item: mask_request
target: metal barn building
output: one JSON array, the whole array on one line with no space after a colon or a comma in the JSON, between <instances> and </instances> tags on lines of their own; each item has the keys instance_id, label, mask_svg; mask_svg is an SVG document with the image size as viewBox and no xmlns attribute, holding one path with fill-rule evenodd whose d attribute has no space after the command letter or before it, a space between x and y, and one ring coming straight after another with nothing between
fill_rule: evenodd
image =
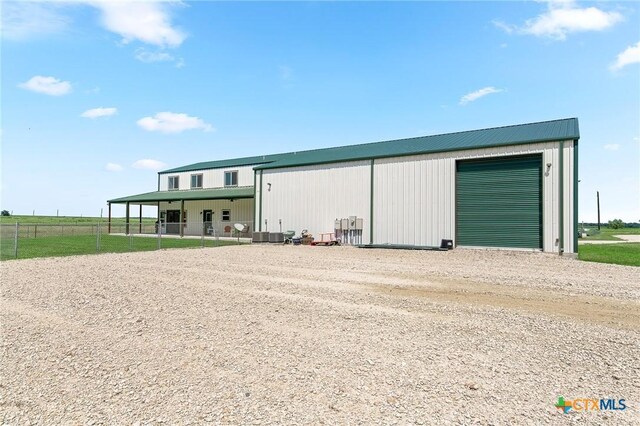
<instances>
[{"instance_id":1,"label":"metal barn building","mask_svg":"<svg viewBox=\"0 0 640 426\"><path fill-rule=\"evenodd\" d=\"M307 230L314 235L334 231L336 218L362 217L362 243L381 245L439 246L442 239L453 240L455 246L527 249L561 253L577 253L577 227L578 119L567 119L307 151L199 163L159 172L157 191L108 201L110 202L131 204L157 205L163 221L177 225L167 233L196 234L214 217L231 222L252 222L252 231Z\"/></svg>"}]
</instances>

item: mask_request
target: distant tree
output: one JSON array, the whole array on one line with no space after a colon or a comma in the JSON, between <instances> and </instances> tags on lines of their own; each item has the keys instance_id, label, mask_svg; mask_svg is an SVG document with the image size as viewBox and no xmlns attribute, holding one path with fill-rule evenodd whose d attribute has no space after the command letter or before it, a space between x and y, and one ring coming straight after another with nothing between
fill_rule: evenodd
<instances>
[{"instance_id":1,"label":"distant tree","mask_svg":"<svg viewBox=\"0 0 640 426\"><path fill-rule=\"evenodd\" d=\"M10 216L10 214L8 210L2 210L0 214L2 216Z\"/></svg>"},{"instance_id":2,"label":"distant tree","mask_svg":"<svg viewBox=\"0 0 640 426\"><path fill-rule=\"evenodd\" d=\"M615 220L610 220L608 223L608 227L612 229L621 229L625 227L625 222L624 222L620 219L613 219Z\"/></svg>"}]
</instances>

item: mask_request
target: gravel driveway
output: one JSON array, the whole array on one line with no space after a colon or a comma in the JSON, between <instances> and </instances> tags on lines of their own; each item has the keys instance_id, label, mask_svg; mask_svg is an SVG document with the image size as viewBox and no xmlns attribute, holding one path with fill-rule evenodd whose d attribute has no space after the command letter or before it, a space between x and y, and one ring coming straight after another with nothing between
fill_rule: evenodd
<instances>
[{"instance_id":1,"label":"gravel driveway","mask_svg":"<svg viewBox=\"0 0 640 426\"><path fill-rule=\"evenodd\" d=\"M640 424L640 268L584 262L542 253L465 250L442 252L253 245L2 262L0 390L0 420L7 424L203 424L320 424ZM561 412L553 406L559 397L626 399L627 411Z\"/></svg>"}]
</instances>

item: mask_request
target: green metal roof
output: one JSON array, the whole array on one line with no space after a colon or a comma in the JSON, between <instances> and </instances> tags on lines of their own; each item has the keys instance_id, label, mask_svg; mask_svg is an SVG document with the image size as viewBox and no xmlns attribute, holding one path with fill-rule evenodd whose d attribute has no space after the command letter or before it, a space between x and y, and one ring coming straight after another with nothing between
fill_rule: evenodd
<instances>
[{"instance_id":1,"label":"green metal roof","mask_svg":"<svg viewBox=\"0 0 640 426\"><path fill-rule=\"evenodd\" d=\"M127 203L125 202L138 203L168 201L193 200L228 199L253 198L254 194L254 188L250 186L248 187L238 187L192 190L157 191L108 200L108 203Z\"/></svg>"},{"instance_id":2,"label":"green metal roof","mask_svg":"<svg viewBox=\"0 0 640 426\"><path fill-rule=\"evenodd\" d=\"M277 154L257 156L239 158L196 163L171 169L165 170L158 173L162 174L211 169L233 167L255 165L276 161L290 154L286 153L284 154Z\"/></svg>"},{"instance_id":3,"label":"green metal roof","mask_svg":"<svg viewBox=\"0 0 640 426\"><path fill-rule=\"evenodd\" d=\"M579 139L578 118L573 118L558 120L469 131L379 142L289 153L274 161L254 167L257 169L269 169L367 159L413 155L419 154L485 148L499 146Z\"/></svg>"},{"instance_id":4,"label":"green metal roof","mask_svg":"<svg viewBox=\"0 0 640 426\"><path fill-rule=\"evenodd\" d=\"M520 144L579 139L578 118L569 118L557 120L444 134L378 142L286 153L230 159L197 163L158 172L162 174L220 168L255 165L255 169L266 169L357 160L421 154Z\"/></svg>"}]
</instances>

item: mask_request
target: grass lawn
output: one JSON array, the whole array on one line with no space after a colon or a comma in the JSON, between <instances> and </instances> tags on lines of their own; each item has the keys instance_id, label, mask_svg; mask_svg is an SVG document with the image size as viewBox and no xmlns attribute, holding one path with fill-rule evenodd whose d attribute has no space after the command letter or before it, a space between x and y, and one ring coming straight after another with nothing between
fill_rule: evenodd
<instances>
[{"instance_id":1,"label":"grass lawn","mask_svg":"<svg viewBox=\"0 0 640 426\"><path fill-rule=\"evenodd\" d=\"M635 266L640 266L640 243L619 243L617 244L590 244L580 245L578 259L585 261Z\"/></svg>"},{"instance_id":2,"label":"grass lawn","mask_svg":"<svg viewBox=\"0 0 640 426\"><path fill-rule=\"evenodd\" d=\"M640 234L640 228L632 228L612 229L602 226L599 234L588 236L582 239L585 240L610 240L612 241L621 239L614 237L614 235L635 235ZM590 229L595 229L595 227L590 227Z\"/></svg>"},{"instance_id":3,"label":"grass lawn","mask_svg":"<svg viewBox=\"0 0 640 426\"><path fill-rule=\"evenodd\" d=\"M39 257L53 257L88 254L96 254L96 235L76 235L74 236L59 236L36 238L20 238L18 246L18 259L23 259ZM102 235L100 253L113 252L146 251L157 250L157 239L146 237L132 237L130 246L130 238L125 236ZM161 249L176 248L200 248L202 243L200 239L161 238ZM13 241L3 242L1 243L0 260L7 260L14 259ZM205 239L205 247L214 247L226 245L236 245L239 243L232 241L221 241Z\"/></svg>"}]
</instances>

